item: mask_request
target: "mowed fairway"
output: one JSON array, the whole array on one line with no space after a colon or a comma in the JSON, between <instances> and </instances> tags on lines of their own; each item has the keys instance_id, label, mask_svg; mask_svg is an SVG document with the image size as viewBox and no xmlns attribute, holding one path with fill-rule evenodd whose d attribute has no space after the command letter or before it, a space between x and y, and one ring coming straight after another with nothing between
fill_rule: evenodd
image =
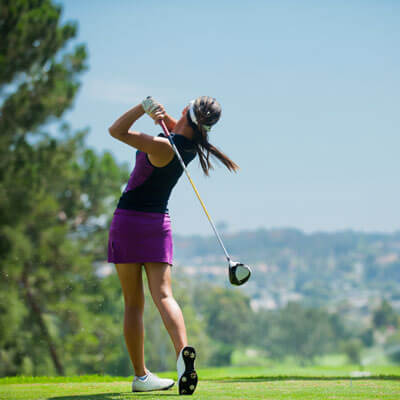
<instances>
[{"instance_id":1,"label":"mowed fairway","mask_svg":"<svg viewBox=\"0 0 400 400\"><path fill-rule=\"evenodd\" d=\"M322 399L383 399L400 400L400 376L398 369L386 371L387 375L377 375L361 378L350 378L344 373L340 376L335 377L332 371L321 371L321 375L317 376L314 370L303 370L304 374L283 376L272 375L255 376L254 369L225 369L199 371L201 380L195 393L191 398L196 399ZM15 378L0 380L0 399L15 400L116 400L142 398L146 399L179 398L176 386L168 391L163 391L147 393L130 393L130 381L120 378L88 376L88 377L56 378ZM244 376L246 372L250 373L248 377ZM174 376L170 374L162 374L166 376Z\"/></svg>"}]
</instances>

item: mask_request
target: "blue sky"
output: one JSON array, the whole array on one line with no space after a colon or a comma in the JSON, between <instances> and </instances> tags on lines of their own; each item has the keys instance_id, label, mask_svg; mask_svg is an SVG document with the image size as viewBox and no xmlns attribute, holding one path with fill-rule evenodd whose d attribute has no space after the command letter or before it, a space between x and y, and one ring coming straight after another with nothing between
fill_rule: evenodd
<instances>
[{"instance_id":1,"label":"blue sky","mask_svg":"<svg viewBox=\"0 0 400 400\"><path fill-rule=\"evenodd\" d=\"M110 150L119 161L128 161L133 168L135 150L108 136L107 127L120 115L147 95L151 95L163 103L170 114L178 116L188 101L200 95L217 97L223 108L222 118L211 134L211 141L241 166L239 174L232 174L218 166L209 179L203 177L197 160L190 165L190 172L214 220L227 222L230 230L281 227L297 227L307 232L352 229L366 231L391 231L400 229L400 111L400 1L299 1L165 1L139 0L93 1L67 0L58 2L64 6L64 20L75 20L80 24L77 43L86 42L89 52L89 69L82 77L82 87L73 107L65 116L75 129L89 126L88 144L101 151ZM170 212L175 232L185 234L211 234L208 223L188 182L183 177L170 198ZM137 129L153 135L161 131L144 116L137 124Z\"/></svg>"}]
</instances>

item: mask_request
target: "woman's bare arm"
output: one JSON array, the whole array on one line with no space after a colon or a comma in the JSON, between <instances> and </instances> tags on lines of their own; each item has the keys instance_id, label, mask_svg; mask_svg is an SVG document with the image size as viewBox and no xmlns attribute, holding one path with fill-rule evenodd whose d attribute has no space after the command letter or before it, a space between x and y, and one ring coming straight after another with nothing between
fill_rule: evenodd
<instances>
[{"instance_id":1,"label":"woman's bare arm","mask_svg":"<svg viewBox=\"0 0 400 400\"><path fill-rule=\"evenodd\" d=\"M169 132L173 132L174 129L177 123L177 120L170 116L171 115L165 114L164 121L169 131Z\"/></svg>"},{"instance_id":2,"label":"woman's bare arm","mask_svg":"<svg viewBox=\"0 0 400 400\"><path fill-rule=\"evenodd\" d=\"M109 129L110 134L117 139L133 147L150 155L152 163L157 166L162 166L168 163L173 157L173 150L168 140L168 139L160 137L153 137L153 136L138 132L129 130L132 125L145 113L141 104L139 104L129 110L116 120ZM172 118L170 122L171 123L175 122Z\"/></svg>"}]
</instances>

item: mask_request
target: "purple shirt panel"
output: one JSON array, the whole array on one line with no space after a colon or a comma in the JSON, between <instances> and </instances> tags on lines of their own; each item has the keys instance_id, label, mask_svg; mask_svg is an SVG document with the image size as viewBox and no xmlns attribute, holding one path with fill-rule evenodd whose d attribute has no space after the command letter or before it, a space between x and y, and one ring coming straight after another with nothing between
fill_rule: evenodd
<instances>
[{"instance_id":1,"label":"purple shirt panel","mask_svg":"<svg viewBox=\"0 0 400 400\"><path fill-rule=\"evenodd\" d=\"M155 168L148 162L146 153L137 150L136 157L136 161L134 169L131 174L127 185L124 191L125 192L132 190L143 184L151 175Z\"/></svg>"}]
</instances>

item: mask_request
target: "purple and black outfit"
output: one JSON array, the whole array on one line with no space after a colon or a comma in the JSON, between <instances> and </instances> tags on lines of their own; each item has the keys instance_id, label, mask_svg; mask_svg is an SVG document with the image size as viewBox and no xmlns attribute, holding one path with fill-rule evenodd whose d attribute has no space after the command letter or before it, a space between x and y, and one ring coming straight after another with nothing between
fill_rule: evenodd
<instances>
[{"instance_id":1,"label":"purple and black outfit","mask_svg":"<svg viewBox=\"0 0 400 400\"><path fill-rule=\"evenodd\" d=\"M112 220L109 233L108 248L108 263L134 263L159 262L173 264L173 248L171 226L167 205L172 190L184 170L176 156L165 166L160 168L152 165L146 153L137 150L135 167L131 174L127 185L119 201ZM193 160L196 154L196 148L194 143L183 135L171 134L172 138L186 165ZM166 137L161 133L159 136Z\"/></svg>"}]
</instances>

